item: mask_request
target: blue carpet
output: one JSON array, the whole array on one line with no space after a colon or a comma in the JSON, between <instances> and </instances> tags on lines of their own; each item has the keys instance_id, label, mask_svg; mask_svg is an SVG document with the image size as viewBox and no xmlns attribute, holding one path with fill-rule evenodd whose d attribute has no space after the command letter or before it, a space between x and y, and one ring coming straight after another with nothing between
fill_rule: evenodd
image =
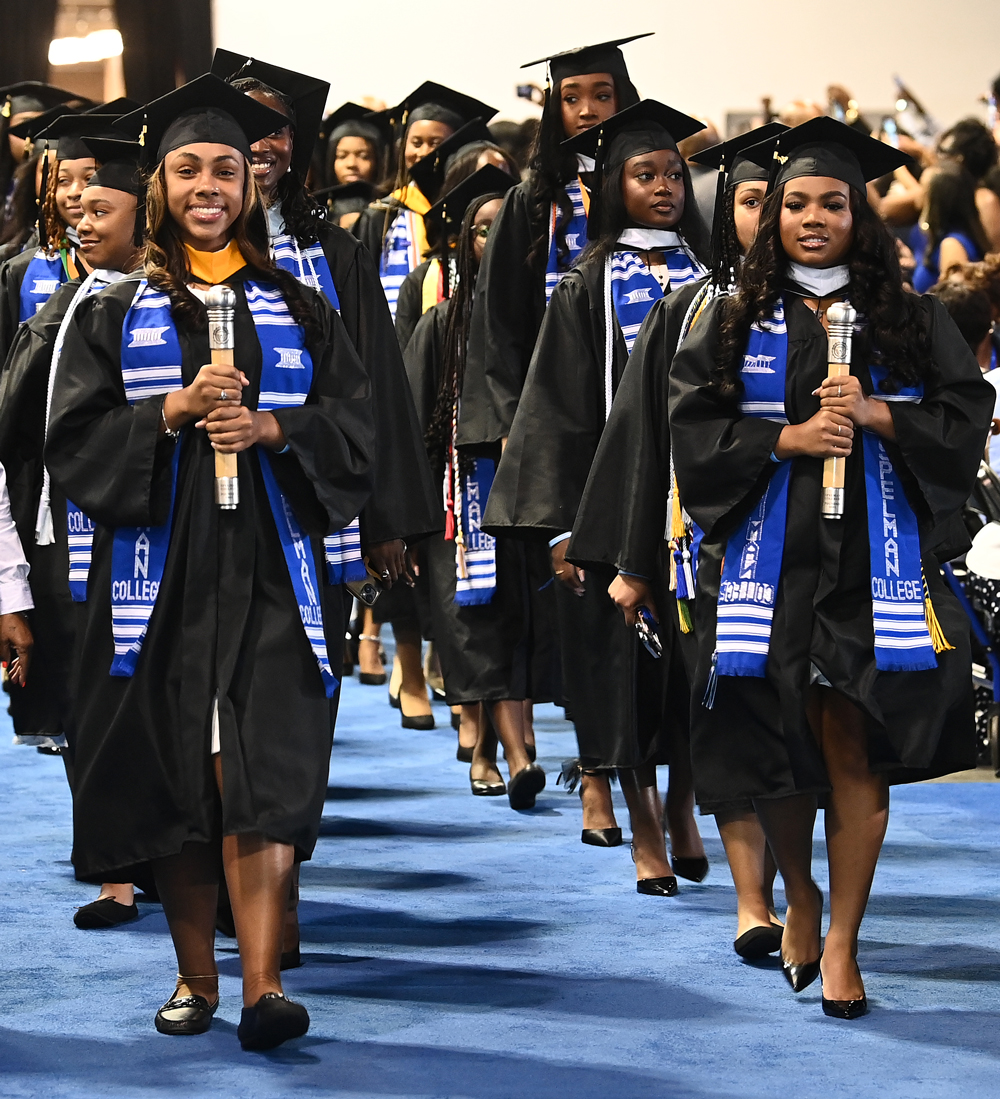
<instances>
[{"instance_id":1,"label":"blue carpet","mask_svg":"<svg viewBox=\"0 0 1000 1099\"><path fill-rule=\"evenodd\" d=\"M309 1036L269 1054L243 1054L234 1035L240 1012L239 967L232 940L219 938L222 1006L209 1035L168 1039L153 1031L152 1016L173 986L174 963L163 916L157 906L144 906L139 921L107 932L78 932L71 912L95 893L71 878L69 800L60 760L11 746L9 721L0 720L0 975L0 1096L194 1099L204 1096L470 1097L474 1099L642 1099L898 1097L997 1096L1000 1061L1000 787L983 784L929 785L899 789L860 951L873 1013L852 1025L823 1018L818 984L794 998L774 963L747 967L732 953L734 894L714 824L702 821L713 871L702 885L685 884L674 900L636 896L627 846L604 851L579 844L580 802L553 787L559 761L573 752L573 732L553 707L539 708L539 755L550 781L534 812L513 813L504 799L472 798L445 707L435 707L440 728L430 734L402 731L384 690L346 681L323 831L314 860L302 868L303 968L287 975L286 990L308 1006L313 1023Z\"/></svg>"}]
</instances>

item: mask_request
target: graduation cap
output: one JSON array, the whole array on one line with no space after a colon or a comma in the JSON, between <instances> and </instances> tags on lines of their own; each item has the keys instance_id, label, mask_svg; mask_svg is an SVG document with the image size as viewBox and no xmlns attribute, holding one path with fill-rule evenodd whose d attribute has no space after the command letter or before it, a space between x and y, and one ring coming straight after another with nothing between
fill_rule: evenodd
<instances>
[{"instance_id":1,"label":"graduation cap","mask_svg":"<svg viewBox=\"0 0 1000 1099\"><path fill-rule=\"evenodd\" d=\"M140 102L124 96L90 108L82 113L90 114L112 115L116 117L120 117L138 110L144 105Z\"/></svg>"},{"instance_id":2,"label":"graduation cap","mask_svg":"<svg viewBox=\"0 0 1000 1099\"><path fill-rule=\"evenodd\" d=\"M44 140L40 138L41 133L58 118L63 115L80 113L75 111L63 104L59 104L10 128L9 134L23 139L33 148L40 142L44 148Z\"/></svg>"},{"instance_id":3,"label":"graduation cap","mask_svg":"<svg viewBox=\"0 0 1000 1099\"><path fill-rule=\"evenodd\" d=\"M189 144L214 143L230 146L250 160L252 143L284 127L289 122L286 117L239 91L214 74L205 74L118 120L116 126L123 132L137 138L142 148L140 164L144 167L158 163L167 153Z\"/></svg>"},{"instance_id":4,"label":"graduation cap","mask_svg":"<svg viewBox=\"0 0 1000 1099\"><path fill-rule=\"evenodd\" d=\"M230 83L239 79L255 79L275 91L291 105L291 120L295 133L293 145L292 164L303 179L309 167L322 122L323 112L330 87L328 82L220 48L215 51L211 72Z\"/></svg>"},{"instance_id":5,"label":"graduation cap","mask_svg":"<svg viewBox=\"0 0 1000 1099\"><path fill-rule=\"evenodd\" d=\"M447 170L449 159L467 145L480 142L495 144L494 138L482 118L476 118L456 131L427 155L416 162L410 171L410 176L427 198L434 198L439 192Z\"/></svg>"},{"instance_id":6,"label":"graduation cap","mask_svg":"<svg viewBox=\"0 0 1000 1099\"><path fill-rule=\"evenodd\" d=\"M518 180L494 165L488 164L474 173L436 202L425 215L439 230L453 233L457 231L469 207L474 200L485 195L505 195L508 190L517 184Z\"/></svg>"},{"instance_id":7,"label":"graduation cap","mask_svg":"<svg viewBox=\"0 0 1000 1099\"><path fill-rule=\"evenodd\" d=\"M4 101L0 113L3 117L8 118L18 114L29 112L42 112L60 104L74 102L91 103L86 98L78 94L38 81L23 81L0 87L0 96Z\"/></svg>"},{"instance_id":8,"label":"graduation cap","mask_svg":"<svg viewBox=\"0 0 1000 1099\"><path fill-rule=\"evenodd\" d=\"M349 100L325 117L320 130L320 138L325 141L335 141L346 136L358 136L377 143L388 144L391 140L391 129L387 119L382 119L372 113L370 109Z\"/></svg>"},{"instance_id":9,"label":"graduation cap","mask_svg":"<svg viewBox=\"0 0 1000 1099\"><path fill-rule=\"evenodd\" d=\"M342 205L341 213L362 212L371 202L375 196L375 189L373 185L363 180L358 180L348 183L335 185L311 192L314 198L320 199L329 209L333 209L335 205Z\"/></svg>"},{"instance_id":10,"label":"graduation cap","mask_svg":"<svg viewBox=\"0 0 1000 1099\"><path fill-rule=\"evenodd\" d=\"M877 179L913 161L908 155L830 117L825 116L812 119L779 135L775 142L772 155L772 186L781 185L789 180L806 176L830 177L840 180L863 192L867 181ZM753 156L752 147L745 155Z\"/></svg>"},{"instance_id":11,"label":"graduation cap","mask_svg":"<svg viewBox=\"0 0 1000 1099\"><path fill-rule=\"evenodd\" d=\"M703 122L656 100L647 99L623 110L601 123L561 143L562 148L593 158L595 162L594 182L591 191L591 208L588 220L588 239L597 239L602 231L601 216L603 181L605 173L618 167L631 157L663 149L677 150L677 142L705 128Z\"/></svg>"},{"instance_id":12,"label":"graduation cap","mask_svg":"<svg viewBox=\"0 0 1000 1099\"><path fill-rule=\"evenodd\" d=\"M456 130L476 117L486 122L497 113L497 109L472 97L431 81L426 81L395 106L379 112L370 112L365 118L375 123L384 122L391 126L406 126L411 122L420 120L423 111L432 106L440 108L455 117L456 123L451 129Z\"/></svg>"},{"instance_id":13,"label":"graduation cap","mask_svg":"<svg viewBox=\"0 0 1000 1099\"><path fill-rule=\"evenodd\" d=\"M745 181L768 181L776 137L790 128L779 122L770 122L738 136L705 149L691 156L688 160L706 167L717 169L726 177L726 186L733 187Z\"/></svg>"},{"instance_id":14,"label":"graduation cap","mask_svg":"<svg viewBox=\"0 0 1000 1099\"><path fill-rule=\"evenodd\" d=\"M93 158L93 154L83 141L84 137L115 137L116 133L114 125L117 119L115 115L107 115L67 112L59 116L37 135L39 139L44 139L50 148L55 147L57 161Z\"/></svg>"},{"instance_id":15,"label":"graduation cap","mask_svg":"<svg viewBox=\"0 0 1000 1099\"><path fill-rule=\"evenodd\" d=\"M87 187L104 187L121 191L134 195L138 200L144 192L145 186L138 164L142 148L137 142L105 137L82 137L82 141L100 166L87 183Z\"/></svg>"},{"instance_id":16,"label":"graduation cap","mask_svg":"<svg viewBox=\"0 0 1000 1099\"><path fill-rule=\"evenodd\" d=\"M554 84L573 76L605 72L630 80L624 57L619 46L650 36L655 32L646 32L640 34L587 46L579 47L543 57L521 65L522 69L547 62L550 80Z\"/></svg>"}]
</instances>

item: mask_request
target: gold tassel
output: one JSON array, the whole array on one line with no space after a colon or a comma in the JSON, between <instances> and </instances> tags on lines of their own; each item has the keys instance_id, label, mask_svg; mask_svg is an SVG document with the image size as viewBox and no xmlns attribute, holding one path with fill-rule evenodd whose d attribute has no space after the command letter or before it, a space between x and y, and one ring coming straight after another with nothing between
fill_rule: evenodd
<instances>
[{"instance_id":1,"label":"gold tassel","mask_svg":"<svg viewBox=\"0 0 1000 1099\"><path fill-rule=\"evenodd\" d=\"M468 580L468 574L465 557L464 538L460 530L456 535L455 539L459 576L462 580Z\"/></svg>"},{"instance_id":2,"label":"gold tassel","mask_svg":"<svg viewBox=\"0 0 1000 1099\"><path fill-rule=\"evenodd\" d=\"M924 594L925 618L935 654L945 651L953 651L955 647L950 644L945 637L933 606L925 575L922 567L922 577Z\"/></svg>"},{"instance_id":3,"label":"gold tassel","mask_svg":"<svg viewBox=\"0 0 1000 1099\"><path fill-rule=\"evenodd\" d=\"M675 475L673 482L671 521L671 539L678 540L684 537L686 533L686 529L684 523L677 481Z\"/></svg>"},{"instance_id":4,"label":"gold tassel","mask_svg":"<svg viewBox=\"0 0 1000 1099\"><path fill-rule=\"evenodd\" d=\"M677 603L680 629L683 634L690 634L693 630L693 625L687 600L678 598Z\"/></svg>"}]
</instances>

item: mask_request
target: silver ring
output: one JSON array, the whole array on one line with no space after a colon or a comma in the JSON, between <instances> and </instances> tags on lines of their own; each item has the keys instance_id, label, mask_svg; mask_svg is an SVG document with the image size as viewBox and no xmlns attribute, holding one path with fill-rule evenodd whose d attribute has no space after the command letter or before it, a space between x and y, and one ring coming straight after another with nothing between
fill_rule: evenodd
<instances>
[{"instance_id":1,"label":"silver ring","mask_svg":"<svg viewBox=\"0 0 1000 1099\"><path fill-rule=\"evenodd\" d=\"M227 400L227 390L223 389L220 394L220 400L224 402Z\"/></svg>"},{"instance_id":2,"label":"silver ring","mask_svg":"<svg viewBox=\"0 0 1000 1099\"><path fill-rule=\"evenodd\" d=\"M838 385L838 397L839 399L842 395L842 385Z\"/></svg>"},{"instance_id":3,"label":"silver ring","mask_svg":"<svg viewBox=\"0 0 1000 1099\"><path fill-rule=\"evenodd\" d=\"M841 425L837 424L837 433L839 437L841 433Z\"/></svg>"},{"instance_id":4,"label":"silver ring","mask_svg":"<svg viewBox=\"0 0 1000 1099\"><path fill-rule=\"evenodd\" d=\"M381 578L385 579L389 579L390 573L388 569L384 569L381 574Z\"/></svg>"}]
</instances>

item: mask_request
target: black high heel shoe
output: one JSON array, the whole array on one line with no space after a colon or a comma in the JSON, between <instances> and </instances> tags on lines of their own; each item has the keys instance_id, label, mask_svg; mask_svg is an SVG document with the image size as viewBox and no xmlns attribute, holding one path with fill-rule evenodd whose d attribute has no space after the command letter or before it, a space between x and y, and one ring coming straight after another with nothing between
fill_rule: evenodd
<instances>
[{"instance_id":1,"label":"black high heel shoe","mask_svg":"<svg viewBox=\"0 0 1000 1099\"><path fill-rule=\"evenodd\" d=\"M676 877L672 875L671 876L643 879L639 879L636 884L636 892L643 895L670 897L678 895L678 885Z\"/></svg>"},{"instance_id":2,"label":"black high heel shoe","mask_svg":"<svg viewBox=\"0 0 1000 1099\"><path fill-rule=\"evenodd\" d=\"M219 1005L219 996L213 1004L201 995L192 994L184 997L174 996L160 1007L154 1018L154 1025L157 1031L163 1034L173 1036L197 1035L206 1032L210 1027L212 1019Z\"/></svg>"},{"instance_id":3,"label":"black high heel shoe","mask_svg":"<svg viewBox=\"0 0 1000 1099\"><path fill-rule=\"evenodd\" d=\"M779 925L772 924L768 926L755 926L737 938L733 944L734 951L742 958L746 960L759 960L781 950L783 928Z\"/></svg>"},{"instance_id":4,"label":"black high heel shoe","mask_svg":"<svg viewBox=\"0 0 1000 1099\"><path fill-rule=\"evenodd\" d=\"M803 964L788 963L782 955L783 974L795 993L802 991L815 981L820 972L820 958ZM820 889L816 886L820 910L818 922L821 932L823 900L823 895Z\"/></svg>"},{"instance_id":5,"label":"black high heel shoe","mask_svg":"<svg viewBox=\"0 0 1000 1099\"><path fill-rule=\"evenodd\" d=\"M672 857L671 865L676 876L698 883L704 880L709 871L709 863L707 857Z\"/></svg>"},{"instance_id":6,"label":"black high heel shoe","mask_svg":"<svg viewBox=\"0 0 1000 1099\"><path fill-rule=\"evenodd\" d=\"M623 840L621 827L610 827L608 828L583 828L581 834L581 842L590 845L609 848L622 845Z\"/></svg>"},{"instance_id":7,"label":"black high heel shoe","mask_svg":"<svg viewBox=\"0 0 1000 1099\"><path fill-rule=\"evenodd\" d=\"M856 1019L868 1013L868 1002L865 994L860 1000L830 1000L825 997L822 998L822 1010L827 1017L849 1020Z\"/></svg>"},{"instance_id":8,"label":"black high heel shoe","mask_svg":"<svg viewBox=\"0 0 1000 1099\"><path fill-rule=\"evenodd\" d=\"M309 1029L310 1021L308 1013L304 1006L289 1000L280 993L265 993L253 1007L243 1007L237 1034L243 1049L248 1051L273 1049L284 1042L304 1035Z\"/></svg>"},{"instance_id":9,"label":"black high heel shoe","mask_svg":"<svg viewBox=\"0 0 1000 1099\"><path fill-rule=\"evenodd\" d=\"M501 796L507 792L507 788L503 781L497 782L493 782L483 779L470 779L472 794L478 796Z\"/></svg>"}]
</instances>

